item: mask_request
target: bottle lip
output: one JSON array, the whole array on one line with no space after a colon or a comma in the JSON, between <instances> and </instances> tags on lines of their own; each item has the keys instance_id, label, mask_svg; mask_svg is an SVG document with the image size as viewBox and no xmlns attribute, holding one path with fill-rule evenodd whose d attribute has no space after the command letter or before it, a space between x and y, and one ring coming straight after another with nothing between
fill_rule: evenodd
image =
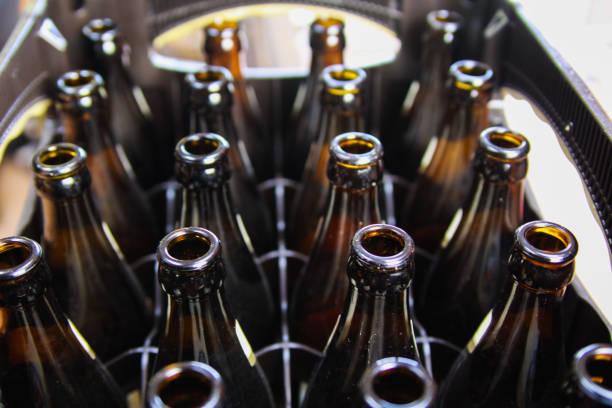
<instances>
[{"instance_id":1,"label":"bottle lip","mask_svg":"<svg viewBox=\"0 0 612 408\"><path fill-rule=\"evenodd\" d=\"M231 72L225 67L213 65L206 65L202 70L186 74L185 79L186 81L192 89L202 90L206 90L209 92L221 92L233 79ZM200 77L204 75L211 77L204 79Z\"/></svg>"},{"instance_id":2,"label":"bottle lip","mask_svg":"<svg viewBox=\"0 0 612 408\"><path fill-rule=\"evenodd\" d=\"M99 93L104 89L104 81L101 75L91 70L73 70L65 73L60 76L56 83L60 99L65 99L69 100L78 99L82 101L81 106L86 107L82 98Z\"/></svg>"},{"instance_id":3,"label":"bottle lip","mask_svg":"<svg viewBox=\"0 0 612 408\"><path fill-rule=\"evenodd\" d=\"M433 29L437 31L441 31L449 33L454 33L458 31L463 24L463 17L457 12L449 10L443 9L435 10L428 13L426 19L429 26Z\"/></svg>"},{"instance_id":4,"label":"bottle lip","mask_svg":"<svg viewBox=\"0 0 612 408\"><path fill-rule=\"evenodd\" d=\"M85 166L87 155L86 151L81 147L75 144L69 143L56 143L48 146L38 151L32 161L32 166L36 176L49 179L62 178L78 172Z\"/></svg>"},{"instance_id":5,"label":"bottle lip","mask_svg":"<svg viewBox=\"0 0 612 408\"><path fill-rule=\"evenodd\" d=\"M161 240L157 250L157 259L161 266L163 267L187 271L194 271L203 269L210 265L220 254L220 242L216 235L209 230L199 227L187 227L177 229L168 234ZM203 241L207 248L203 249L201 246L194 251L198 256L187 259L182 259L173 255L176 245L189 239Z\"/></svg>"},{"instance_id":6,"label":"bottle lip","mask_svg":"<svg viewBox=\"0 0 612 408\"><path fill-rule=\"evenodd\" d=\"M530 144L526 137L522 134L501 126L490 127L481 132L479 139L479 146L489 157L505 161L514 161L526 158L530 150Z\"/></svg>"},{"instance_id":7,"label":"bottle lip","mask_svg":"<svg viewBox=\"0 0 612 408\"><path fill-rule=\"evenodd\" d=\"M359 93L360 88L366 78L366 72L360 68L350 68L342 64L335 64L324 68L321 75L326 87L327 92L336 95L355 94Z\"/></svg>"},{"instance_id":8,"label":"bottle lip","mask_svg":"<svg viewBox=\"0 0 612 408\"><path fill-rule=\"evenodd\" d=\"M89 40L96 42L115 41L119 36L117 24L113 19L105 17L107 18L96 18L91 20L83 26L82 32Z\"/></svg>"},{"instance_id":9,"label":"bottle lip","mask_svg":"<svg viewBox=\"0 0 612 408\"><path fill-rule=\"evenodd\" d=\"M395 226L387 224L372 224L361 228L355 234L352 240L352 252L361 264L372 269L388 271L402 269L407 267L411 261L414 255L414 243L412 238L403 230ZM384 235L397 242L402 248L395 253L387 256L380 255L370 252L364 245L366 239Z\"/></svg>"},{"instance_id":10,"label":"bottle lip","mask_svg":"<svg viewBox=\"0 0 612 408\"><path fill-rule=\"evenodd\" d=\"M160 394L164 387L182 375L194 375L200 378L202 381L210 384L210 393L205 403L197 408L213 408L219 406L223 392L223 385L222 378L218 371L209 365L195 361L186 361L167 365L157 372L150 380L147 395L147 400L152 408L172 408L164 403Z\"/></svg>"},{"instance_id":11,"label":"bottle lip","mask_svg":"<svg viewBox=\"0 0 612 408\"><path fill-rule=\"evenodd\" d=\"M205 166L211 166L216 164L226 155L230 147L226 139L216 133L212 133L198 133L187 136L180 139L176 146L175 152L178 159L186 163L193 164L199 164ZM209 151L201 153L196 153L189 150L189 145L193 143L202 143L202 142L211 144L214 148Z\"/></svg>"},{"instance_id":12,"label":"bottle lip","mask_svg":"<svg viewBox=\"0 0 612 408\"><path fill-rule=\"evenodd\" d=\"M449 74L453 79L455 87L460 89L469 90L483 88L490 86L493 75L493 70L486 64L482 62L474 60L459 60L452 64L449 69Z\"/></svg>"},{"instance_id":13,"label":"bottle lip","mask_svg":"<svg viewBox=\"0 0 612 408\"><path fill-rule=\"evenodd\" d=\"M612 389L607 388L592 380L593 376L589 371L589 362L596 360L606 360L611 367L612 365L612 344L600 343L595 343L582 348L574 354L573 369L577 376L579 385L583 392L595 400L607 406L612 406ZM612 373L612 369L609 371Z\"/></svg>"},{"instance_id":14,"label":"bottle lip","mask_svg":"<svg viewBox=\"0 0 612 408\"><path fill-rule=\"evenodd\" d=\"M315 35L319 35L323 34L328 35L338 36L342 34L345 26L344 21L338 18L334 17L317 17L312 23L310 27L310 32Z\"/></svg>"},{"instance_id":15,"label":"bottle lip","mask_svg":"<svg viewBox=\"0 0 612 408\"><path fill-rule=\"evenodd\" d=\"M517 228L515 235L515 240L523 256L537 263L554 266L564 266L574 261L578 250L578 244L574 235L566 228L558 224L548 221L538 220L526 223ZM540 239L546 239L551 243L560 244L564 247L557 249L556 247L551 249L543 248L536 246Z\"/></svg>"},{"instance_id":16,"label":"bottle lip","mask_svg":"<svg viewBox=\"0 0 612 408\"><path fill-rule=\"evenodd\" d=\"M335 137L332 141L330 147L330 153L333 159L339 163L348 167L362 168L374 166L383 156L383 151L381 142L375 137L369 134L361 132L346 132ZM347 151L345 145L355 141L362 146L360 147L366 151L361 152L363 153Z\"/></svg>"},{"instance_id":17,"label":"bottle lip","mask_svg":"<svg viewBox=\"0 0 612 408\"><path fill-rule=\"evenodd\" d=\"M33 270L42 260L42 249L39 243L31 239L21 236L13 236L0 239L0 262L3 266L0 269L0 281L11 281L23 277ZM24 259L19 262L14 262L14 265L10 265L10 260L4 260L8 251L20 251L21 253L14 253L15 257L20 257Z\"/></svg>"},{"instance_id":18,"label":"bottle lip","mask_svg":"<svg viewBox=\"0 0 612 408\"><path fill-rule=\"evenodd\" d=\"M434 382L419 362L409 358L403 357L387 357L377 361L366 369L363 375L360 383L360 387L365 400L368 405L373 408L424 408L429 407L434 398L436 387ZM421 395L413 401L405 403L397 404L386 400L377 394L374 388L374 381L379 375L387 373L396 370L404 370L409 372L420 383L422 390Z\"/></svg>"},{"instance_id":19,"label":"bottle lip","mask_svg":"<svg viewBox=\"0 0 612 408\"><path fill-rule=\"evenodd\" d=\"M233 20L224 20L220 22L214 22L208 25L203 29L207 37L213 37L230 38L238 34L240 27L240 22Z\"/></svg>"}]
</instances>

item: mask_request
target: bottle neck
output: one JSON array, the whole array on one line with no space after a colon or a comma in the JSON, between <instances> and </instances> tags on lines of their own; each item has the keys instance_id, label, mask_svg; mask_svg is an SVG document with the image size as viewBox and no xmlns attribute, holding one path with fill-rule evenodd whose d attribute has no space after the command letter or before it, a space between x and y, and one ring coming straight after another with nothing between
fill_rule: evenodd
<instances>
[{"instance_id":1,"label":"bottle neck","mask_svg":"<svg viewBox=\"0 0 612 408\"><path fill-rule=\"evenodd\" d=\"M309 80L318 81L320 80L320 76L323 69L329 66L334 65L342 65L344 61L342 49L336 48L337 49L313 50L312 54L311 65L310 69Z\"/></svg>"},{"instance_id":2,"label":"bottle neck","mask_svg":"<svg viewBox=\"0 0 612 408\"><path fill-rule=\"evenodd\" d=\"M90 157L102 153L106 150L115 148L115 142L109 127L108 113L105 107L95 105L89 110L78 111L69 109L61 110L61 117L64 130L64 141L76 144L84 148Z\"/></svg>"},{"instance_id":3,"label":"bottle neck","mask_svg":"<svg viewBox=\"0 0 612 408\"><path fill-rule=\"evenodd\" d=\"M222 236L222 232L232 228L234 223L234 211L229 192L229 186L227 181L215 187L207 186L192 186L183 188L183 204L180 221L180 226L206 226ZM216 226L219 228L212 228Z\"/></svg>"},{"instance_id":4,"label":"bottle neck","mask_svg":"<svg viewBox=\"0 0 612 408\"><path fill-rule=\"evenodd\" d=\"M445 81L448 75L448 70L453 61L453 50L455 38L455 34L448 32L433 30L426 35L421 65L422 69L421 79L424 84L437 85L444 88Z\"/></svg>"},{"instance_id":5,"label":"bottle neck","mask_svg":"<svg viewBox=\"0 0 612 408\"><path fill-rule=\"evenodd\" d=\"M232 73L234 84L238 83L243 82L244 78L242 72L242 68L240 62L240 55L239 51L237 47L234 47L229 50L224 52L210 52L207 54L208 64L215 66L221 66L226 68Z\"/></svg>"}]
</instances>

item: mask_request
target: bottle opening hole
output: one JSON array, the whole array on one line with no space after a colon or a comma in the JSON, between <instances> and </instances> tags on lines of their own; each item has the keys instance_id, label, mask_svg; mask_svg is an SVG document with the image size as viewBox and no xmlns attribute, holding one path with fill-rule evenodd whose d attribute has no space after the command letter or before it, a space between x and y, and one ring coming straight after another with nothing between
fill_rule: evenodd
<instances>
[{"instance_id":1,"label":"bottle opening hole","mask_svg":"<svg viewBox=\"0 0 612 408\"><path fill-rule=\"evenodd\" d=\"M224 20L218 21L213 22L206 27L206 35L219 35L222 31L226 30L230 30L237 31L239 26L238 21L228 20Z\"/></svg>"},{"instance_id":2,"label":"bottle opening hole","mask_svg":"<svg viewBox=\"0 0 612 408\"><path fill-rule=\"evenodd\" d=\"M403 239L398 235L391 231L386 231L374 231L367 233L365 237L362 240L362 245L365 250L374 255L385 257L393 256L401 252L404 248L405 244Z\"/></svg>"},{"instance_id":3,"label":"bottle opening hole","mask_svg":"<svg viewBox=\"0 0 612 408\"><path fill-rule=\"evenodd\" d=\"M416 401L424 395L424 387L422 379L417 376L407 368L399 367L395 369L381 372L375 377L372 385L374 393L381 399L387 402L395 404L407 404Z\"/></svg>"},{"instance_id":4,"label":"bottle opening hole","mask_svg":"<svg viewBox=\"0 0 612 408\"><path fill-rule=\"evenodd\" d=\"M480 65L459 65L458 70L462 73L466 75L473 76L482 76L486 75L488 69Z\"/></svg>"},{"instance_id":5,"label":"bottle opening hole","mask_svg":"<svg viewBox=\"0 0 612 408\"><path fill-rule=\"evenodd\" d=\"M442 23L460 23L461 19L457 14L445 12L446 13L439 13L435 16L436 20Z\"/></svg>"},{"instance_id":6,"label":"bottle opening hole","mask_svg":"<svg viewBox=\"0 0 612 408\"><path fill-rule=\"evenodd\" d=\"M370 142L365 140L359 139L351 139L340 142L340 146L342 150L348 153L353 154L363 154L371 152L374 148L374 145Z\"/></svg>"},{"instance_id":7,"label":"bottle opening hole","mask_svg":"<svg viewBox=\"0 0 612 408\"><path fill-rule=\"evenodd\" d=\"M218 149L219 145L218 141L203 138L195 140L190 140L185 143L185 150L189 153L195 155L200 155L200 156L212 154L214 152Z\"/></svg>"},{"instance_id":8,"label":"bottle opening hole","mask_svg":"<svg viewBox=\"0 0 612 408\"><path fill-rule=\"evenodd\" d=\"M212 82L224 80L225 78L222 72L212 71L203 71L201 72L195 73L195 78L200 82Z\"/></svg>"},{"instance_id":9,"label":"bottle opening hole","mask_svg":"<svg viewBox=\"0 0 612 408\"><path fill-rule=\"evenodd\" d=\"M343 22L339 19L332 17L329 17L325 18L318 18L315 22L315 24L322 27L327 28L335 26L339 26L343 24Z\"/></svg>"},{"instance_id":10,"label":"bottle opening hole","mask_svg":"<svg viewBox=\"0 0 612 408\"><path fill-rule=\"evenodd\" d=\"M159 396L166 406L176 408L191 408L203 406L209 399L212 391L212 387L209 381L201 376L194 373L187 372L183 372L181 376L177 376L169 379L166 383L162 384L159 392Z\"/></svg>"},{"instance_id":11,"label":"bottle opening hole","mask_svg":"<svg viewBox=\"0 0 612 408\"><path fill-rule=\"evenodd\" d=\"M331 78L332 78L339 81L350 81L354 80L359 77L359 73L356 71L348 69L342 69L344 70L335 71L331 71L330 74Z\"/></svg>"},{"instance_id":12,"label":"bottle opening hole","mask_svg":"<svg viewBox=\"0 0 612 408\"><path fill-rule=\"evenodd\" d=\"M58 150L43 152L40 157L40 162L45 165L52 166L56 166L65 164L69 162L76 156L76 152L68 150L62 149Z\"/></svg>"},{"instance_id":13,"label":"bottle opening hole","mask_svg":"<svg viewBox=\"0 0 612 408\"><path fill-rule=\"evenodd\" d=\"M30 257L32 253L29 247L24 244L20 243L11 243L1 246L0 247L0 269L7 269L14 268L26 262Z\"/></svg>"},{"instance_id":14,"label":"bottle opening hole","mask_svg":"<svg viewBox=\"0 0 612 408\"><path fill-rule=\"evenodd\" d=\"M607 389L612 391L612 355L605 355L599 354L591 357L587 362L586 367L586 371L591 381Z\"/></svg>"},{"instance_id":15,"label":"bottle opening hole","mask_svg":"<svg viewBox=\"0 0 612 408\"><path fill-rule=\"evenodd\" d=\"M64 83L68 86L73 87L77 87L89 84L93 81L93 76L85 72L81 72L79 73L73 73L73 75L68 75L64 77Z\"/></svg>"},{"instance_id":16,"label":"bottle opening hole","mask_svg":"<svg viewBox=\"0 0 612 408\"><path fill-rule=\"evenodd\" d=\"M168 253L176 259L183 260L193 260L202 257L207 254L211 247L210 242L206 237L198 234L187 234L175 238L168 246Z\"/></svg>"},{"instance_id":17,"label":"bottle opening hole","mask_svg":"<svg viewBox=\"0 0 612 408\"><path fill-rule=\"evenodd\" d=\"M520 135L512 133L507 132L505 133L492 133L489 138L490 142L496 146L503 148L517 148L523 143L523 139Z\"/></svg>"},{"instance_id":18,"label":"bottle opening hole","mask_svg":"<svg viewBox=\"0 0 612 408\"><path fill-rule=\"evenodd\" d=\"M116 28L116 25L112 20L108 19L93 19L89 24L91 31L98 33L104 33L108 31L112 30Z\"/></svg>"},{"instance_id":19,"label":"bottle opening hole","mask_svg":"<svg viewBox=\"0 0 612 408\"><path fill-rule=\"evenodd\" d=\"M558 229L550 227L542 227L540 228L534 228L526 233L526 239L532 246L540 250L548 252L558 252L567 248L571 239L562 231Z\"/></svg>"}]
</instances>

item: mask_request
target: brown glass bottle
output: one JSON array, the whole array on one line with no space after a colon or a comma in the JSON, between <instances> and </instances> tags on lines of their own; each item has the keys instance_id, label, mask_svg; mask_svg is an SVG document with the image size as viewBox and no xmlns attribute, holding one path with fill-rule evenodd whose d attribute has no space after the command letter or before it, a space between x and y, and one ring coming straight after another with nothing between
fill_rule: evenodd
<instances>
[{"instance_id":1,"label":"brown glass bottle","mask_svg":"<svg viewBox=\"0 0 612 408\"><path fill-rule=\"evenodd\" d=\"M42 248L34 241L20 236L0 239L0 303L3 319L3 335L0 339L2 362L0 370L0 385L3 401L7 407L23 408L40 407L126 407L125 401L117 385L76 329L61 311L50 285L51 274L43 259Z\"/></svg>"},{"instance_id":2,"label":"brown glass bottle","mask_svg":"<svg viewBox=\"0 0 612 408\"><path fill-rule=\"evenodd\" d=\"M612 406L612 344L597 343L586 346L576 352L568 374L562 384L561 389L553 394L550 406L557 406L567 408L604 408Z\"/></svg>"},{"instance_id":3,"label":"brown glass bottle","mask_svg":"<svg viewBox=\"0 0 612 408\"><path fill-rule=\"evenodd\" d=\"M363 397L363 404L359 407L368 408L426 408L433 407L436 390L436 386L432 378L418 361L404 357L387 357L377 361L367 368L360 381L360 387Z\"/></svg>"},{"instance_id":4,"label":"brown glass bottle","mask_svg":"<svg viewBox=\"0 0 612 408\"><path fill-rule=\"evenodd\" d=\"M331 333L344 304L349 289L349 280L346 274L346 261L350 253L351 239L360 228L367 225L381 222L380 208L378 190L383 174L382 158L383 154L382 147L377 138L364 133L350 132L335 137L330 146L330 158L328 168L328 177L332 185L327 201L324 220L317 234L314 247L296 285L292 305L291 331L295 341L308 345L316 349L322 350Z\"/></svg>"},{"instance_id":5,"label":"brown glass bottle","mask_svg":"<svg viewBox=\"0 0 612 408\"><path fill-rule=\"evenodd\" d=\"M393 226L382 224L373 224L360 229L353 238L347 271L351 284L345 305L326 347L325 353L311 380L302 405L303 408L329 406L354 406L362 400L359 388L359 380L369 364L382 358L393 356L419 359L414 337L408 302L408 291L414 271L413 259L414 247L412 240L403 230Z\"/></svg>"},{"instance_id":6,"label":"brown glass bottle","mask_svg":"<svg viewBox=\"0 0 612 408\"><path fill-rule=\"evenodd\" d=\"M130 47L112 19L92 19L83 27L82 32L86 40L86 60L88 67L102 75L109 95L110 126L119 144L124 150L138 181L142 187L147 188L166 179L169 174L164 166L160 166L161 153L159 149L151 114L150 108L140 87L135 84L128 70L130 53Z\"/></svg>"},{"instance_id":7,"label":"brown glass bottle","mask_svg":"<svg viewBox=\"0 0 612 408\"><path fill-rule=\"evenodd\" d=\"M205 37L204 48L207 63L214 66L222 66L229 70L233 78L234 92L233 117L235 122L237 133L244 142L253 164L257 180L261 181L273 177L275 173L273 147L275 146L269 137L269 129L266 128L263 117L254 89L246 83L242 70L242 65L240 53L242 48L240 37L240 24L236 21L225 20L212 23L204 28Z\"/></svg>"},{"instance_id":8,"label":"brown glass bottle","mask_svg":"<svg viewBox=\"0 0 612 408\"><path fill-rule=\"evenodd\" d=\"M488 66L480 62L469 60L460 60L451 65L449 72L449 84L447 105L436 137L432 138L421 161L414 188L398 216L400 223L412 237L418 247L431 252L436 250L454 214L466 199L473 179L472 162L478 143L478 136L488 125L488 111L487 104L490 98L493 72Z\"/></svg>"},{"instance_id":9,"label":"brown glass bottle","mask_svg":"<svg viewBox=\"0 0 612 408\"><path fill-rule=\"evenodd\" d=\"M88 341L100 358L105 362L130 348L141 345L149 329L150 314L145 304L144 293L132 271L118 252L111 232L104 224L92 200L90 190L91 178L86 165L86 152L75 144L62 143L51 145L37 153L33 160L36 187L42 202L44 223L42 243L49 264L53 271L53 286L63 310Z\"/></svg>"},{"instance_id":10,"label":"brown glass bottle","mask_svg":"<svg viewBox=\"0 0 612 408\"><path fill-rule=\"evenodd\" d=\"M147 408L223 408L224 390L223 379L217 370L206 364L195 361L186 361L184 362L170 364L162 368L150 379L147 394Z\"/></svg>"},{"instance_id":11,"label":"brown glass bottle","mask_svg":"<svg viewBox=\"0 0 612 408\"><path fill-rule=\"evenodd\" d=\"M163 291L167 294L168 304L163 334L160 340L159 351L155 364L156 370L171 363L191 360L203 362L215 368L221 375L226 385L227 406L272 407L273 403L269 387L245 336L226 301L224 281L225 277L224 259L221 254L221 244L215 235L209 231L198 227L190 227L176 230L166 236L160 243L157 254L159 265L158 277ZM234 255L229 252L225 259L229 260Z\"/></svg>"},{"instance_id":12,"label":"brown glass bottle","mask_svg":"<svg viewBox=\"0 0 612 408\"><path fill-rule=\"evenodd\" d=\"M277 241L270 214L257 188L257 182L251 162L242 137L237 133L232 116L231 108L233 103L233 88L229 71L223 67L207 66L204 70L186 75L186 82L189 89L189 97L188 122L189 134L212 132L223 136L230 145L228 156L232 171L232 176L229 181L230 190L236 206L236 211L240 214L251 237L255 252L260 254L276 249Z\"/></svg>"},{"instance_id":13,"label":"brown glass bottle","mask_svg":"<svg viewBox=\"0 0 612 408\"><path fill-rule=\"evenodd\" d=\"M343 51L345 47L344 24L340 19L330 17L328 18L318 18L310 25L310 45L312 53L310 71L306 80L298 89L291 116L292 120L290 135L284 140L284 176L296 180L301 180L304 167L311 144L315 141L318 122L321 112L321 101L319 97L322 84L320 78L322 70L331 65L343 64Z\"/></svg>"},{"instance_id":14,"label":"brown glass bottle","mask_svg":"<svg viewBox=\"0 0 612 408\"><path fill-rule=\"evenodd\" d=\"M560 308L564 293L574 274L574 261L578 248L576 240L570 231L556 224L543 221L535 221L523 225L516 230L514 246L510 254L508 265L510 274L503 294L456 361L440 391L440 407L530 407L541 406L547 394L558 385L566 367L563 334L563 319Z\"/></svg>"},{"instance_id":15,"label":"brown glass bottle","mask_svg":"<svg viewBox=\"0 0 612 408\"><path fill-rule=\"evenodd\" d=\"M82 70L67 72L57 80L58 98L57 107L61 115L65 141L79 145L87 151L87 165L92 176L92 186L93 198L103 219L109 226L128 262L133 263L143 256L154 253L159 234L155 225L150 207L143 192L134 180L132 171L123 153L118 148L110 128L109 113L107 101L107 95L102 77L93 71Z\"/></svg>"},{"instance_id":16,"label":"brown glass bottle","mask_svg":"<svg viewBox=\"0 0 612 408\"><path fill-rule=\"evenodd\" d=\"M435 10L428 13L426 19L427 26L423 39L423 50L421 60L421 71L420 78L411 85L398 122L397 137L385 142L389 153L385 159L385 166L392 173L413 180L430 139L435 135L442 120L443 109L445 104L446 83L448 75L448 70L454 60L453 53L456 47L457 33L462 24L462 16L456 12L445 10Z\"/></svg>"},{"instance_id":17,"label":"brown glass bottle","mask_svg":"<svg viewBox=\"0 0 612 408\"><path fill-rule=\"evenodd\" d=\"M341 65L333 65L324 69L322 74L323 82L323 88L320 95L322 106L321 116L317 118L318 128L316 138L311 145L307 160L305 164L302 183L296 194L290 216L288 234L288 247L295 249L304 254L309 254L314 243L315 232L320 217L324 211L330 184L326 174L329 157L329 146L334 137L340 134L348 132L360 132L364 130L363 120L364 112L362 87L366 78L366 72L358 68L354 69Z\"/></svg>"},{"instance_id":18,"label":"brown glass bottle","mask_svg":"<svg viewBox=\"0 0 612 408\"><path fill-rule=\"evenodd\" d=\"M418 299L416 313L428 334L448 340L461 348L465 345L499 296L507 277L506 258L512 246L514 231L523 223L524 179L527 174L529 143L523 135L501 127L491 127L482 132L479 138L479 145L474 162L476 174L469 197L456 215L455 219L449 228L436 257L424 279L425 283L422 288L416 288L414 292Z\"/></svg>"},{"instance_id":19,"label":"brown glass bottle","mask_svg":"<svg viewBox=\"0 0 612 408\"><path fill-rule=\"evenodd\" d=\"M272 342L275 335L275 311L269 286L263 271L255 261L249 238L242 222L235 212L229 184L230 172L228 157L229 146L226 140L220 136L212 133L191 135L184 138L177 144L175 152L176 162L176 178L182 185L182 206L179 227L198 226L206 228L214 232L223 243L227 254L224 264L227 275L225 282L229 302L236 317L241 323L247 336L256 350Z\"/></svg>"}]
</instances>

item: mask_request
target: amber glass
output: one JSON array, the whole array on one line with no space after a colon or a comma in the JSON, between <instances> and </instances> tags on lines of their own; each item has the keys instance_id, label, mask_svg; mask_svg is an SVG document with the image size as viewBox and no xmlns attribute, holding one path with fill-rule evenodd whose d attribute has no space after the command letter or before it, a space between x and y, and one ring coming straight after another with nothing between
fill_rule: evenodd
<instances>
[{"instance_id":1,"label":"amber glass","mask_svg":"<svg viewBox=\"0 0 612 408\"><path fill-rule=\"evenodd\" d=\"M427 330L428 334L448 340L461 347L465 345L500 294L507 277L507 257L512 245L514 232L523 222L524 181L527 171L527 155L529 151L529 143L523 135L500 127L492 127L482 132L479 139L479 145L475 159L475 177L469 197L455 216L435 260L426 275L424 287L414 289L418 300L417 315Z\"/></svg>"},{"instance_id":2,"label":"amber glass","mask_svg":"<svg viewBox=\"0 0 612 408\"><path fill-rule=\"evenodd\" d=\"M292 306L292 336L297 341L317 349L322 350L331 333L342 308L348 292L349 280L346 274L346 261L350 253L351 239L359 229L366 225L381 222L378 188L382 178L382 146L376 138L368 134L351 132L340 135L333 139L330 148L331 157L328 166L328 177L332 185L328 198L324 221L315 240L315 245L297 283Z\"/></svg>"},{"instance_id":3,"label":"amber glass","mask_svg":"<svg viewBox=\"0 0 612 408\"><path fill-rule=\"evenodd\" d=\"M572 233L563 227L553 223L542 221L535 221L523 225L516 230L515 242L508 261L509 275L503 294L456 361L440 391L440 407L529 407L544 406L545 396L557 387L566 367L563 332L563 318L560 307L566 288L574 276L574 259L577 253L578 245Z\"/></svg>"},{"instance_id":4,"label":"amber glass","mask_svg":"<svg viewBox=\"0 0 612 408\"><path fill-rule=\"evenodd\" d=\"M430 140L436 133L441 122L446 98L446 82L448 75L448 70L454 60L453 54L456 47L457 33L462 24L462 16L455 12L446 10L434 10L427 14L426 21L427 25L423 40L423 48L421 60L421 71L419 79L412 84L406 97L402 113L398 122L397 137L385 142L388 152L385 162L386 168L391 172L411 180L415 178L419 164Z\"/></svg>"},{"instance_id":5,"label":"amber glass","mask_svg":"<svg viewBox=\"0 0 612 408\"><path fill-rule=\"evenodd\" d=\"M447 104L437 136L431 139L420 165L414 187L399 216L400 223L413 238L417 246L428 251L435 251L439 245L444 233L456 211L466 199L473 179L472 161L477 148L479 135L488 125L488 111L487 104L490 99L493 71L486 65L480 62L469 60L461 60L451 65L449 72L449 84Z\"/></svg>"},{"instance_id":6,"label":"amber glass","mask_svg":"<svg viewBox=\"0 0 612 408\"><path fill-rule=\"evenodd\" d=\"M99 209L103 220L107 223L127 260L131 263L146 255L154 253L159 235L155 226L151 210L144 194L134 179L132 171L123 153L118 148L110 128L110 122L106 91L102 77L93 71L82 70L65 73L57 81L58 96L57 107L61 115L65 141L79 145L87 151L87 165L92 176L92 190L95 203Z\"/></svg>"},{"instance_id":7,"label":"amber glass","mask_svg":"<svg viewBox=\"0 0 612 408\"><path fill-rule=\"evenodd\" d=\"M414 246L411 238L402 229L384 224L372 224L359 230L353 238L347 271L350 281L350 289L342 312L326 347L325 353L314 373L305 396L302 407L335 407L354 406L363 401L358 384L364 371L373 361L392 356L419 359L412 327L412 322L408 305L408 291L414 272Z\"/></svg>"},{"instance_id":8,"label":"amber glass","mask_svg":"<svg viewBox=\"0 0 612 408\"><path fill-rule=\"evenodd\" d=\"M288 244L290 248L295 249L305 254L311 253L318 222L325 208L326 201L330 186L326 173L329 160L329 146L334 137L342 133L363 131L363 97L362 87L366 78L365 70L351 68L341 65L333 65L324 69L322 75L324 85L321 93L322 113L317 119L318 127L316 138L311 144L302 179L302 184L296 194L290 216L290 223L288 231Z\"/></svg>"},{"instance_id":9,"label":"amber glass","mask_svg":"<svg viewBox=\"0 0 612 408\"><path fill-rule=\"evenodd\" d=\"M119 144L123 148L140 185L146 188L165 179L168 175L160 165L160 154L152 120L150 109L141 88L135 84L129 71L130 48L116 24L111 18L92 19L81 29L86 40L86 52L88 67L97 72L103 77L109 94L110 126Z\"/></svg>"},{"instance_id":10,"label":"amber glass","mask_svg":"<svg viewBox=\"0 0 612 408\"><path fill-rule=\"evenodd\" d=\"M176 230L166 236L160 243L157 254L159 265L158 277L168 303L163 334L160 341L158 354L155 366L156 370L171 363L185 361L199 361L210 365L220 373L226 385L228 406L271 407L273 403L270 390L247 339L243 333L226 300L224 280L226 276L221 250L221 244L215 235L209 231L198 227L190 227ZM234 256L229 251L226 260Z\"/></svg>"},{"instance_id":11,"label":"amber glass","mask_svg":"<svg viewBox=\"0 0 612 408\"><path fill-rule=\"evenodd\" d=\"M227 68L233 77L234 93L234 102L232 110L238 136L242 139L251 158L257 179L260 181L275 176L273 145L269 136L254 89L246 82L242 70L241 52L240 25L235 21L225 20L212 23L204 28L205 37L204 48L207 63L214 66L221 66Z\"/></svg>"},{"instance_id":12,"label":"amber glass","mask_svg":"<svg viewBox=\"0 0 612 408\"><path fill-rule=\"evenodd\" d=\"M125 401L117 385L77 330L62 312L50 286L51 274L43 259L42 250L38 243L22 236L0 239L0 304L2 312L2 326L3 334L0 338L1 349L0 382L3 403L12 408L53 407L126 407Z\"/></svg>"},{"instance_id":13,"label":"amber glass","mask_svg":"<svg viewBox=\"0 0 612 408\"><path fill-rule=\"evenodd\" d=\"M184 362L170 364L162 368L153 376L149 382L147 394L147 408L223 408L224 387L222 378L218 371L206 364L195 361L186 361Z\"/></svg>"},{"instance_id":14,"label":"amber glass","mask_svg":"<svg viewBox=\"0 0 612 408\"><path fill-rule=\"evenodd\" d=\"M557 406L567 408L604 408L612 406L612 344L597 343L587 346L576 352L568 374L562 384L560 391L555 390L550 406Z\"/></svg>"},{"instance_id":15,"label":"amber glass","mask_svg":"<svg viewBox=\"0 0 612 408\"><path fill-rule=\"evenodd\" d=\"M272 342L275 334L275 313L270 288L262 270L255 260L248 235L241 220L235 213L229 184L230 172L228 156L229 146L226 140L220 136L212 133L192 135L184 138L177 144L175 152L176 162L176 177L182 185L182 206L179 227L198 226L206 228L215 233L223 243L227 256L224 263L227 274L225 281L229 302L236 317L241 323L246 333L256 350Z\"/></svg>"},{"instance_id":16,"label":"amber glass","mask_svg":"<svg viewBox=\"0 0 612 408\"><path fill-rule=\"evenodd\" d=\"M49 264L53 272L53 286L63 310L89 342L99 357L104 361L111 359L127 349L141 345L149 329L150 314L145 305L144 293L130 268L115 248L116 244L111 232L103 223L91 197L90 189L91 179L86 164L86 152L75 144L61 143L48 146L35 155L33 162L36 188L42 201L44 225L42 243Z\"/></svg>"},{"instance_id":17,"label":"amber glass","mask_svg":"<svg viewBox=\"0 0 612 408\"><path fill-rule=\"evenodd\" d=\"M310 46L312 51L310 72L305 82L301 84L298 90L291 115L292 120L290 133L284 141L284 176L300 181L311 143L315 141L318 122L321 112L321 100L317 97L320 93L322 84L320 78L322 70L331 65L343 64L343 51L345 46L344 23L336 18L318 18L310 25Z\"/></svg>"},{"instance_id":18,"label":"amber glass","mask_svg":"<svg viewBox=\"0 0 612 408\"><path fill-rule=\"evenodd\" d=\"M236 206L236 210L242 217L246 227L253 239L252 243L257 254L276 249L277 241L273 228L272 219L257 188L257 182L250 158L241 135L237 134L232 115L231 109L233 102L233 88L229 71L223 67L207 66L204 70L186 75L186 82L189 89L188 129L190 134L209 132L216 133L223 136L230 145L228 156L232 171L232 176L229 181L230 190Z\"/></svg>"},{"instance_id":19,"label":"amber glass","mask_svg":"<svg viewBox=\"0 0 612 408\"><path fill-rule=\"evenodd\" d=\"M377 361L367 368L360 381L360 386L363 397L363 403L360 407L369 408L426 408L433 407L436 386L433 380L418 361L404 357L387 357Z\"/></svg>"}]
</instances>

